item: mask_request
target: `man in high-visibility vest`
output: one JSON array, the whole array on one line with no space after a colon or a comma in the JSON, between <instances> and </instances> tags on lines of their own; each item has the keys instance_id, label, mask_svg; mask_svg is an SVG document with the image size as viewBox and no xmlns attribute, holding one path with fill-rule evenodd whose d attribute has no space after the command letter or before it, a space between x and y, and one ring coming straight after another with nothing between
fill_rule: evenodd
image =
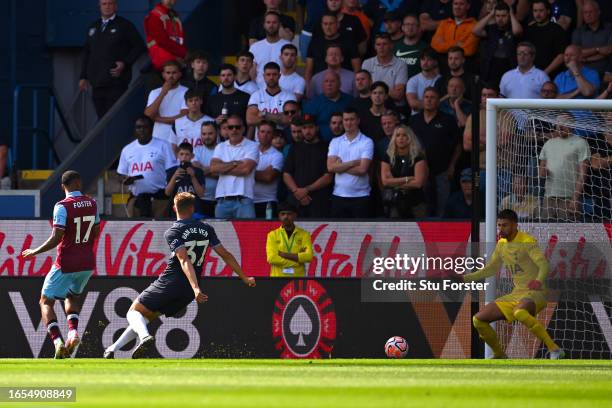
<instances>
[{"instance_id":1,"label":"man in high-visibility vest","mask_svg":"<svg viewBox=\"0 0 612 408\"><path fill-rule=\"evenodd\" d=\"M163 0L154 7L144 19L144 25L148 50L153 66L157 71L161 71L164 63L170 60L176 60L182 63L187 53L187 48L185 45L183 29L181 21L177 13L173 8L177 0Z\"/></svg>"},{"instance_id":2,"label":"man in high-visibility vest","mask_svg":"<svg viewBox=\"0 0 612 408\"><path fill-rule=\"evenodd\" d=\"M282 225L278 228L273 230L268 233L266 247L267 261L271 266L270 277L305 277L305 268L304 264L310 262L313 256L313 252L310 233L303 229L296 226L294 221L297 217L297 209L292 205L288 203L280 203L278 209L278 215Z\"/></svg>"}]
</instances>

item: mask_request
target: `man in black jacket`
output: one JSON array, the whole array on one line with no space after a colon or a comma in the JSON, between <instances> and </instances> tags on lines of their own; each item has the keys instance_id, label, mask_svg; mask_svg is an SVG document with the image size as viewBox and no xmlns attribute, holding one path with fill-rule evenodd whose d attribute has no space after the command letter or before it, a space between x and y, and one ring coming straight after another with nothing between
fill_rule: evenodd
<instances>
[{"instance_id":1,"label":"man in black jacket","mask_svg":"<svg viewBox=\"0 0 612 408\"><path fill-rule=\"evenodd\" d=\"M99 0L101 17L89 26L87 38L83 49L81 71L79 85L80 90L85 91L90 84L93 92L93 100L99 119L107 112L126 90L131 80L131 66L145 50L144 43L138 32L132 23L126 19L116 14L117 8L117 0Z\"/></svg>"}]
</instances>

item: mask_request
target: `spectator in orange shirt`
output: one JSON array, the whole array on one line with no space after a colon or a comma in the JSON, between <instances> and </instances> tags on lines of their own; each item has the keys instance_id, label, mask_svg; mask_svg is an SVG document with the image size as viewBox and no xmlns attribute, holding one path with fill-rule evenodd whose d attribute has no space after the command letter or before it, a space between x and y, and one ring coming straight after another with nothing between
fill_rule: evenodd
<instances>
[{"instance_id":1,"label":"spectator in orange shirt","mask_svg":"<svg viewBox=\"0 0 612 408\"><path fill-rule=\"evenodd\" d=\"M451 47L458 46L464 50L466 57L474 56L478 50L478 38L471 32L476 24L476 20L472 17L468 17L468 13L470 6L470 0L454 0L452 5L454 18L448 18L440 23L432 39L431 47L439 53L446 54Z\"/></svg>"}]
</instances>

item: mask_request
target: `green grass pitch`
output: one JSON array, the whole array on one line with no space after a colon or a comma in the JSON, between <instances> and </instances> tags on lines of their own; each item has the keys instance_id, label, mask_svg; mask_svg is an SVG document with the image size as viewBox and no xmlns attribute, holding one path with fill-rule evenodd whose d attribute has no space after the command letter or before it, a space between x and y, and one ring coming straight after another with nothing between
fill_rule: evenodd
<instances>
[{"instance_id":1,"label":"green grass pitch","mask_svg":"<svg viewBox=\"0 0 612 408\"><path fill-rule=\"evenodd\" d=\"M0 359L0 386L76 386L77 403L0 403L0 406L33 407L168 407L172 408L195 407L318 407L428 407L612 407L612 361L472 360L345 360L339 359L310 361L298 360L116 360L82 359L64 360Z\"/></svg>"}]
</instances>

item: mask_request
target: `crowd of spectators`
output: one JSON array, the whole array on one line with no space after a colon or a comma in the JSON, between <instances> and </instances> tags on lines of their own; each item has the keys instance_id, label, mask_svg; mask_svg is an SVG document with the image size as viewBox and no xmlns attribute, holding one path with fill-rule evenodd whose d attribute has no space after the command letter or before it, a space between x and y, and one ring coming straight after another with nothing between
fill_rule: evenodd
<instances>
[{"instance_id":1,"label":"crowd of spectators","mask_svg":"<svg viewBox=\"0 0 612 408\"><path fill-rule=\"evenodd\" d=\"M409 219L426 217L469 218L472 212L472 110L480 111L480 146L481 188L484 184L485 110L486 98L608 98L612 88L612 28L609 10L603 10L604 0L298 0L297 21L284 12L279 0L263 0L267 12L252 19L245 50L236 55L235 65L223 64L219 71L219 86L209 79L207 53L187 48L173 0L162 0L146 19L147 45L155 68L161 73L162 85L150 91L143 118L136 120L136 140L123 150L118 172L126 177L135 204L142 214L154 213L151 203L182 191L192 191L202 200L197 212L204 217L235 218L274 217L278 202L288 201L297 206L301 217L367 218L383 216ZM568 219L579 210L585 191L579 186L590 176L590 148L579 135L558 126L543 139L533 166L547 188L543 199L552 219ZM566 177L564 183L574 183L570 196L559 196L559 171L575 166L577 177ZM501 188L509 197L521 191L526 195L523 178L501 181ZM598 190L603 217L610 214L610 187ZM608 171L610 150L598 149L596 171ZM533 207L531 195L516 206ZM149 151L164 143L169 144L154 155Z\"/></svg>"}]
</instances>

